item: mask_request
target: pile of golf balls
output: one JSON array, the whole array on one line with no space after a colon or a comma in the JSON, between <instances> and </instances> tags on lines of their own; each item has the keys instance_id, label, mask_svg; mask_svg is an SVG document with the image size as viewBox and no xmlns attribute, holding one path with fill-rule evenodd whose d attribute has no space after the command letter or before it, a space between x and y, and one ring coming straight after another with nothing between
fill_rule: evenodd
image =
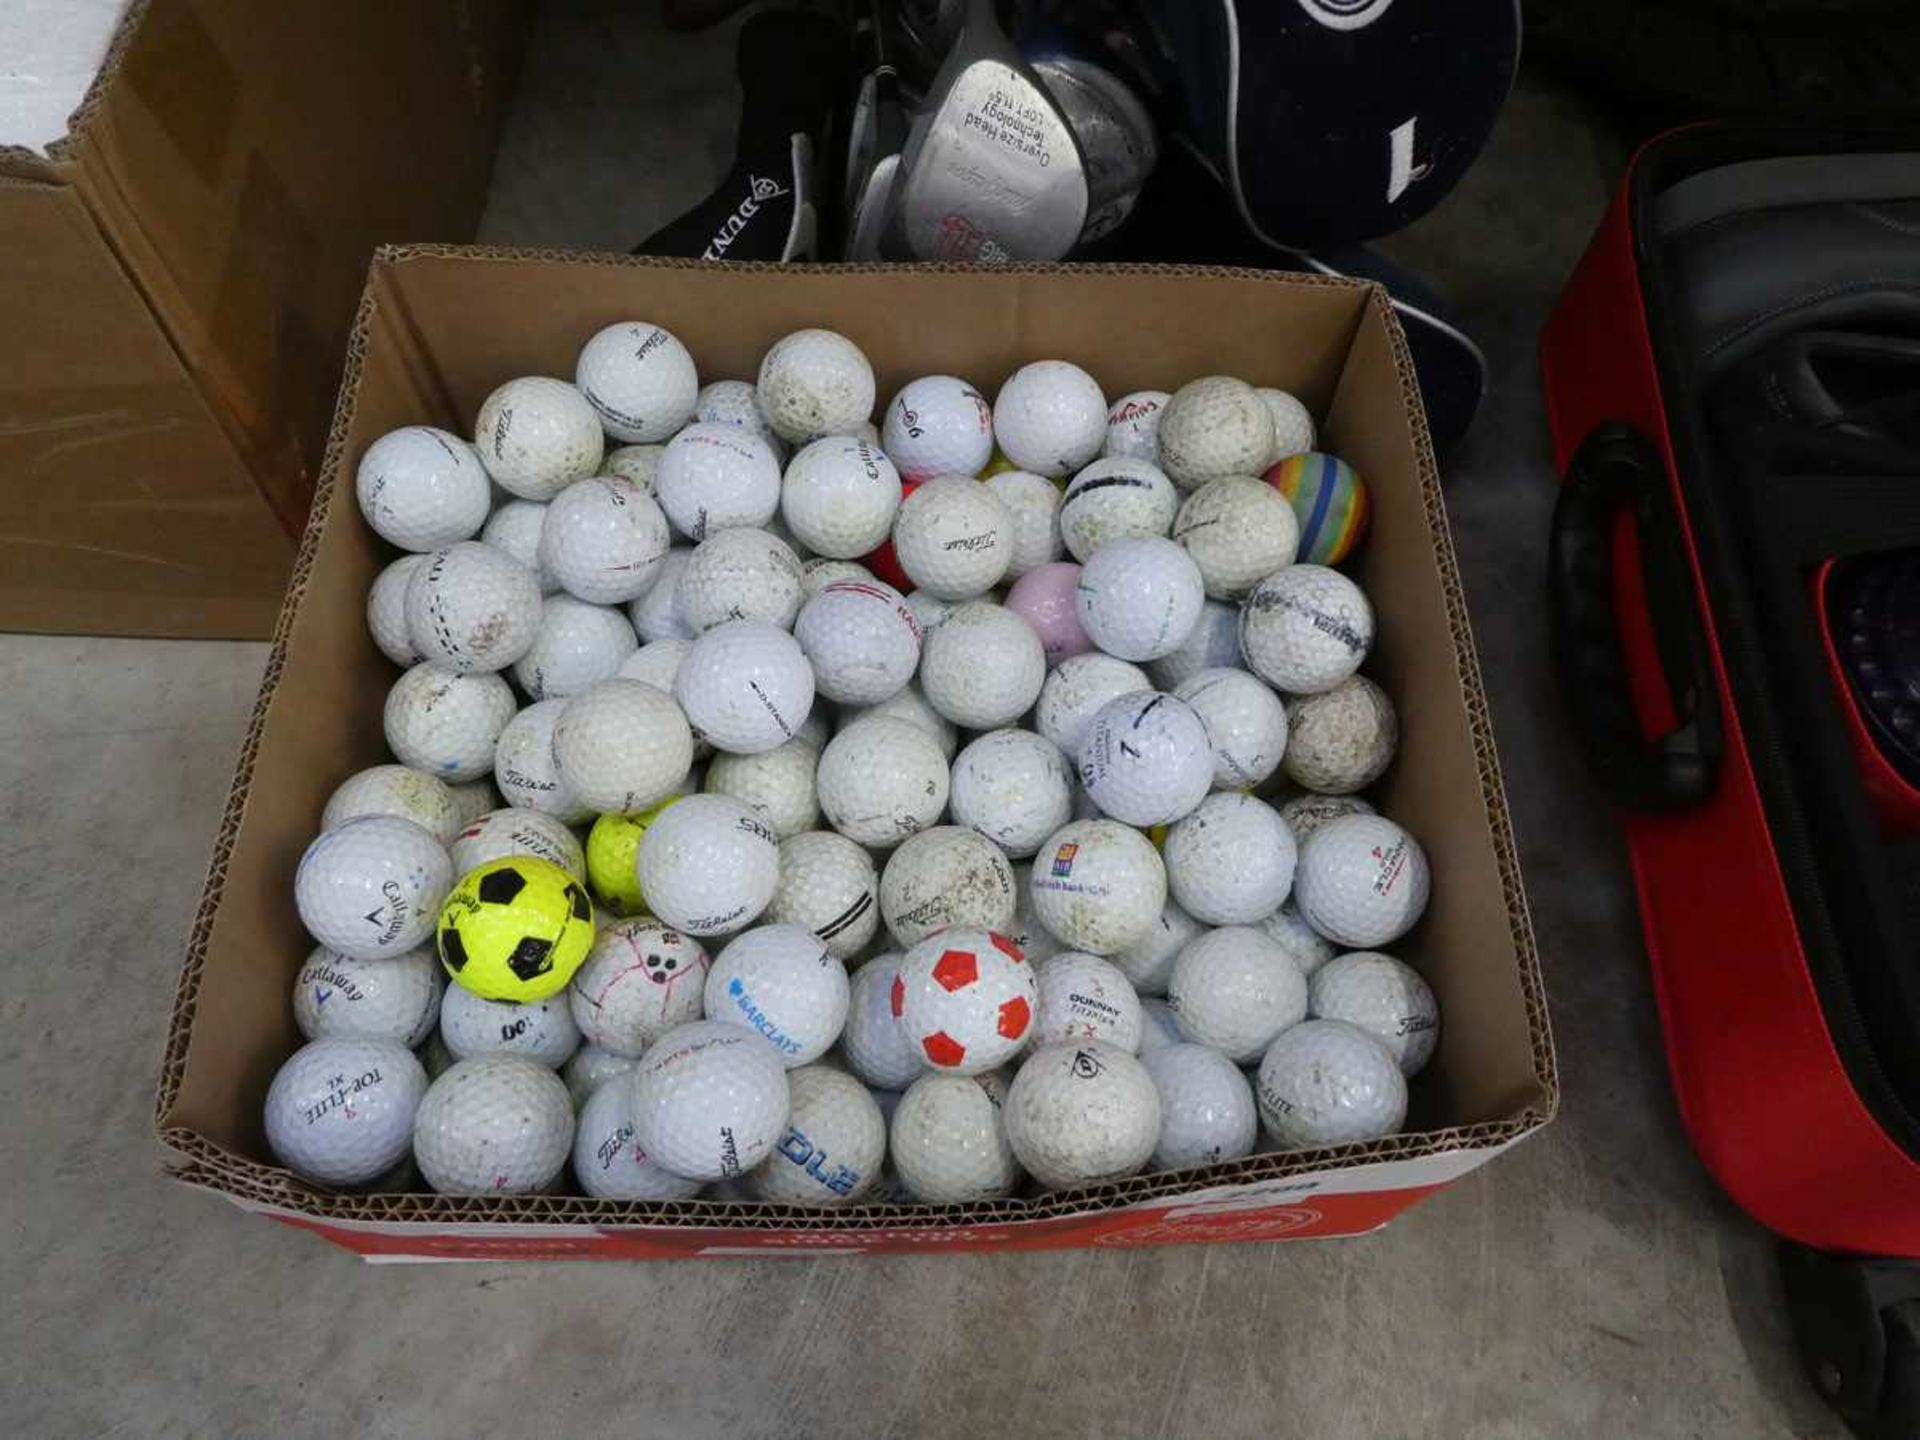
<instances>
[{"instance_id":1,"label":"pile of golf balls","mask_svg":"<svg viewBox=\"0 0 1920 1440\"><path fill-rule=\"evenodd\" d=\"M702 380L690 348L657 324L621 319L586 340L572 378L514 377L484 399L471 437L421 424L383 435L361 457L354 491L369 525L401 552L373 584L366 613L373 643L401 668L384 710L391 759L339 778L293 884L312 948L290 996L303 1044L271 1082L264 1122L278 1161L314 1186L669 1202L704 1196L788 1206L979 1201L1383 1137L1405 1125L1408 1085L1440 1041L1434 992L1394 948L1420 921L1432 880L1421 844L1359 793L1391 771L1400 728L1391 698L1366 674L1375 613L1353 576L1327 564L1308 460L1365 499L1353 470L1316 452L1312 416L1292 397L1220 375L1109 400L1092 374L1062 359L1023 365L993 392L952 374L917 377L888 400L855 340L823 328L779 338L753 380Z\"/></svg>"}]
</instances>

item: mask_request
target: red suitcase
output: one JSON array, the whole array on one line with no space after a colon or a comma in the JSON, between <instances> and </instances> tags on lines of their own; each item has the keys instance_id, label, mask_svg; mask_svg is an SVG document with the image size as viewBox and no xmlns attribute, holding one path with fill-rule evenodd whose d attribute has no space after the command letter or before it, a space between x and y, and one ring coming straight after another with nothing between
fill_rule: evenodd
<instances>
[{"instance_id":1,"label":"red suitcase","mask_svg":"<svg viewBox=\"0 0 1920 1440\"><path fill-rule=\"evenodd\" d=\"M1555 650L1594 766L1622 813L1678 1105L1696 1151L1730 1197L1778 1236L1797 1330L1815 1382L1864 1434L1920 1434L1920 1239L1920 790L1900 768L1909 728L1920 736L1920 666L1920 625L1893 627L1920 559L1920 142L1898 138L1696 126L1643 147L1542 334L1542 362L1560 489L1550 563Z\"/></svg>"}]
</instances>

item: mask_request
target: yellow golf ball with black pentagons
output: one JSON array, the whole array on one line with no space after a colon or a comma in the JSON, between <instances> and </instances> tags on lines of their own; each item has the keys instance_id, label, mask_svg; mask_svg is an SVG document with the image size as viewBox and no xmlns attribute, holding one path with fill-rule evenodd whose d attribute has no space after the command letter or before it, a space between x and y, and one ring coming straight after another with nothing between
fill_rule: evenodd
<instances>
[{"instance_id":1,"label":"yellow golf ball with black pentagons","mask_svg":"<svg viewBox=\"0 0 1920 1440\"><path fill-rule=\"evenodd\" d=\"M586 958L595 937L594 907L585 889L561 866L531 855L512 855L478 866L459 879L442 906L437 929L438 950L444 968L456 983L482 998L525 1003L541 1001L561 991Z\"/></svg>"}]
</instances>

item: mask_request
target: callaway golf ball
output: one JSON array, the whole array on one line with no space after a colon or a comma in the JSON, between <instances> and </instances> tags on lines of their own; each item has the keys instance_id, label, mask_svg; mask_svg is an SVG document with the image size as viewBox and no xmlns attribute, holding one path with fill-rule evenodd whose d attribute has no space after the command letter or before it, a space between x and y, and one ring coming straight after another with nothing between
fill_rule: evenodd
<instances>
[{"instance_id":1,"label":"callaway golf ball","mask_svg":"<svg viewBox=\"0 0 1920 1440\"><path fill-rule=\"evenodd\" d=\"M1158 458L1158 425L1165 404L1171 397L1167 391L1142 390L1128 393L1113 403L1108 413L1107 434L1100 453L1103 457L1144 459L1156 463Z\"/></svg>"},{"instance_id":2,"label":"callaway golf ball","mask_svg":"<svg viewBox=\"0 0 1920 1440\"><path fill-rule=\"evenodd\" d=\"M778 840L768 825L747 805L729 797L694 794L664 809L642 835L636 859L640 889L654 915L675 928L702 937L728 934L750 925L771 902L778 879Z\"/></svg>"},{"instance_id":3,"label":"callaway golf ball","mask_svg":"<svg viewBox=\"0 0 1920 1440\"><path fill-rule=\"evenodd\" d=\"M830 435L808 444L788 463L782 483L780 513L798 540L817 555L849 561L866 554L888 539L903 498L901 478L892 458L880 449L852 436Z\"/></svg>"},{"instance_id":4,"label":"callaway golf ball","mask_svg":"<svg viewBox=\"0 0 1920 1440\"><path fill-rule=\"evenodd\" d=\"M423 945L400 955L374 960L354 960L323 947L316 947L302 966L293 988L293 1009L297 1025L307 1039L338 1037L396 1041L410 1048L422 1042L438 1022L440 996L446 982L431 945Z\"/></svg>"},{"instance_id":5,"label":"callaway golf ball","mask_svg":"<svg viewBox=\"0 0 1920 1440\"><path fill-rule=\"evenodd\" d=\"M323 833L306 848L295 874L295 898L301 921L317 943L355 960L373 960L402 955L429 940L441 902L453 880L447 851L434 836L411 821L381 814L351 820Z\"/></svg>"}]
</instances>

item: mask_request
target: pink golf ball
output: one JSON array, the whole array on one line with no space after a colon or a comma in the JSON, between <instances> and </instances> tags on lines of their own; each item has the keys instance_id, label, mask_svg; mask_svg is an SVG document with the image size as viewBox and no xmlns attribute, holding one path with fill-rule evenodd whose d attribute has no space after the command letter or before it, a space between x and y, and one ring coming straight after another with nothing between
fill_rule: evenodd
<instances>
[{"instance_id":1,"label":"pink golf ball","mask_svg":"<svg viewBox=\"0 0 1920 1440\"><path fill-rule=\"evenodd\" d=\"M1082 567L1071 561L1048 562L1018 579L1007 593L1005 607L1026 620L1041 640L1049 669L1074 656L1090 652L1095 647L1080 622L1075 591Z\"/></svg>"}]
</instances>

